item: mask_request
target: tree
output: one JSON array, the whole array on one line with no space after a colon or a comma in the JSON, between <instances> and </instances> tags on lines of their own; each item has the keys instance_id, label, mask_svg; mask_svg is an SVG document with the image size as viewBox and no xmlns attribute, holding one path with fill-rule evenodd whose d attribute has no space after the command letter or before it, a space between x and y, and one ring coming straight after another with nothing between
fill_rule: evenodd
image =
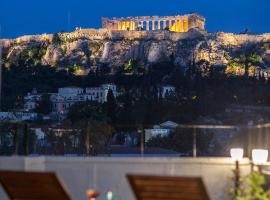
<instances>
[{"instance_id":1,"label":"tree","mask_svg":"<svg viewBox=\"0 0 270 200\"><path fill-rule=\"evenodd\" d=\"M77 103L70 107L69 111L67 115L67 118L71 120L72 123L75 123L82 120L82 119L87 120L102 121L106 121L106 115L102 106L103 105L97 102L88 101L86 102L81 102Z\"/></svg>"},{"instance_id":2,"label":"tree","mask_svg":"<svg viewBox=\"0 0 270 200\"><path fill-rule=\"evenodd\" d=\"M135 124L131 122L134 122L133 117L131 114L132 112L132 98L128 89L123 95L119 97L119 100L122 105L119 110L118 120L117 127L117 128L125 131L129 131L134 129L134 126Z\"/></svg>"},{"instance_id":3,"label":"tree","mask_svg":"<svg viewBox=\"0 0 270 200\"><path fill-rule=\"evenodd\" d=\"M107 117L110 119L110 123L113 125L116 121L117 104L115 98L113 94L113 92L110 88L107 95L106 110Z\"/></svg>"},{"instance_id":4,"label":"tree","mask_svg":"<svg viewBox=\"0 0 270 200\"><path fill-rule=\"evenodd\" d=\"M76 128L81 130L82 135L81 140L81 144L85 143L86 155L95 155L99 153L105 153L108 145L111 138L112 131L112 127L107 123L107 118L103 108L101 104L97 102L81 102L83 103L78 103L72 106L69 111L67 118L70 119Z\"/></svg>"},{"instance_id":5,"label":"tree","mask_svg":"<svg viewBox=\"0 0 270 200\"><path fill-rule=\"evenodd\" d=\"M50 99L50 95L48 94L44 94L43 96L42 94L41 100L38 104L38 105L35 110L35 112L39 113L40 114L49 114L51 112L52 108L52 103Z\"/></svg>"},{"instance_id":6,"label":"tree","mask_svg":"<svg viewBox=\"0 0 270 200\"><path fill-rule=\"evenodd\" d=\"M243 65L244 65L245 73L246 78L249 74L249 68L252 66L257 66L261 63L260 62L261 57L259 55L260 49L258 49L256 44L251 42L243 45L241 54L239 59L239 63Z\"/></svg>"},{"instance_id":7,"label":"tree","mask_svg":"<svg viewBox=\"0 0 270 200\"><path fill-rule=\"evenodd\" d=\"M130 73L134 71L135 65L133 60L131 59L129 59L127 63L124 64L124 70L125 72Z\"/></svg>"},{"instance_id":8,"label":"tree","mask_svg":"<svg viewBox=\"0 0 270 200\"><path fill-rule=\"evenodd\" d=\"M113 129L108 123L104 121L100 121L83 119L81 120L75 124L75 126L80 127L82 131L81 140L81 144L83 144L84 143L86 151L86 155L92 155L92 156L96 155L100 153L107 153L107 146L109 145L111 138Z\"/></svg>"},{"instance_id":9,"label":"tree","mask_svg":"<svg viewBox=\"0 0 270 200\"><path fill-rule=\"evenodd\" d=\"M193 130L191 129L176 128L176 130L168 135L163 137L161 136L154 137L150 139L147 143L148 146L157 147L158 147L175 151L187 155L191 155L192 151L193 137ZM212 133L208 132L207 133L203 133L197 134L197 139L198 143L197 144L198 155L203 156L208 155L209 147L212 137Z\"/></svg>"},{"instance_id":10,"label":"tree","mask_svg":"<svg viewBox=\"0 0 270 200\"><path fill-rule=\"evenodd\" d=\"M1 131L0 138L0 155L11 155L12 153L12 141L14 133L13 132L11 128L8 124L1 124L0 127L0 133Z\"/></svg>"},{"instance_id":11,"label":"tree","mask_svg":"<svg viewBox=\"0 0 270 200\"><path fill-rule=\"evenodd\" d=\"M260 59L260 56L258 54L250 52L245 53L247 54L241 56L240 59L240 63L244 64L245 68L245 76L248 76L249 75L249 71L250 67L255 66L257 66L260 62L259 63Z\"/></svg>"},{"instance_id":12,"label":"tree","mask_svg":"<svg viewBox=\"0 0 270 200\"><path fill-rule=\"evenodd\" d=\"M59 33L55 33L53 34L52 43L56 45L57 45L61 44L62 40L61 39Z\"/></svg>"},{"instance_id":13,"label":"tree","mask_svg":"<svg viewBox=\"0 0 270 200\"><path fill-rule=\"evenodd\" d=\"M256 67L258 67L261 63L261 56L259 56L263 54L263 48L259 45L256 43L250 42L248 42L244 44L243 43L242 47L235 51L233 56L230 56L228 53L224 55L227 60L229 61L226 70L226 74L239 75L245 75L245 77L252 76L254 76L254 72Z\"/></svg>"},{"instance_id":14,"label":"tree","mask_svg":"<svg viewBox=\"0 0 270 200\"><path fill-rule=\"evenodd\" d=\"M167 136L161 137L163 136L157 136L152 138L147 142L147 146L164 148L165 149L172 150L183 154L190 155L191 155L192 149L192 134L191 130L189 130L177 129L176 131L171 133Z\"/></svg>"}]
</instances>

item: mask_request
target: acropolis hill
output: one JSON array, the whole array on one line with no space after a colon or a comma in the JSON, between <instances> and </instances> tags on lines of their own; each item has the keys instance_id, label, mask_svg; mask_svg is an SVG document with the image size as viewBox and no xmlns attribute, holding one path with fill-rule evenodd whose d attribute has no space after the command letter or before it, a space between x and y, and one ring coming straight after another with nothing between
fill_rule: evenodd
<instances>
[{"instance_id":1,"label":"acropolis hill","mask_svg":"<svg viewBox=\"0 0 270 200\"><path fill-rule=\"evenodd\" d=\"M188 68L192 62L201 63L208 62L210 65L225 69L232 58L237 56L237 52L244 51L248 44L252 44L254 49L261 58L261 65L264 70L270 67L270 33L260 35L248 34L237 34L220 32L216 33L208 33L204 28L204 18L199 17L197 25L194 21L195 15L191 15L193 24L186 18L179 22L177 18L171 18L174 20L163 22L164 18L157 22L152 20L159 18L155 17L149 18L149 23L143 22L140 30L136 29L142 19L138 17L138 23L132 19L126 20L126 18L122 19L103 19L103 29L85 29L77 28L74 32L25 36L14 39L4 39L0 40L3 47L3 57L5 66L15 65L26 59L30 56L35 57L35 63L59 67L67 67L75 65L87 68L98 65L105 65L109 67L119 67L131 60L136 60L139 66L147 66L154 63L169 62L184 69ZM151 30L150 24L153 25Z\"/></svg>"}]
</instances>

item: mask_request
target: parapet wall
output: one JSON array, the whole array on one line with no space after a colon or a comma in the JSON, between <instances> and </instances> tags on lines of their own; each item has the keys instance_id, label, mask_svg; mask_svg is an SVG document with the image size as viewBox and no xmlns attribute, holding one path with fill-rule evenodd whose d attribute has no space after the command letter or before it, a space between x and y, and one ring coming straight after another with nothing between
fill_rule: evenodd
<instances>
[{"instance_id":1,"label":"parapet wall","mask_svg":"<svg viewBox=\"0 0 270 200\"><path fill-rule=\"evenodd\" d=\"M206 34L207 33L193 30L189 31L191 32L183 33L178 33L166 31L159 31L161 30L153 31L120 31L104 29L79 29L75 31L70 33L63 33L61 34L62 36L72 40L72 39L76 39L80 38L82 39L97 40L121 40L125 39L130 40L170 40L175 41L187 38L197 37L200 35Z\"/></svg>"},{"instance_id":2,"label":"parapet wall","mask_svg":"<svg viewBox=\"0 0 270 200\"><path fill-rule=\"evenodd\" d=\"M126 200L135 200L126 178L126 174L140 174L157 175L198 177L202 177L210 196L211 200L225 200L230 199L228 195L228 190L232 185L231 178L233 175L234 164L230 158L110 158L98 157L94 158L78 157L0 157L0 169L10 170L31 171L54 171L63 182L71 196L75 200L86 200L85 191L90 188L97 189L101 194L101 199L105 199L105 191L112 190L116 195L117 199ZM244 175L248 174L250 170L249 159L244 159L240 164L241 174ZM0 187L0 200L7 200L3 192Z\"/></svg>"},{"instance_id":3,"label":"parapet wall","mask_svg":"<svg viewBox=\"0 0 270 200\"><path fill-rule=\"evenodd\" d=\"M222 43L233 44L238 43L236 44L241 44L248 41L253 42L261 42L270 40L270 34L268 33L259 35L241 34L237 34L220 32L211 34L197 29L193 29L188 32L179 33L161 30L151 31L122 31L103 29L79 29L75 31L70 33L64 33L61 35L71 39L75 39L82 38L80 39L99 40L121 40L125 39L130 40L167 40L178 41L184 39L190 39L202 36L214 36L218 38Z\"/></svg>"},{"instance_id":4,"label":"parapet wall","mask_svg":"<svg viewBox=\"0 0 270 200\"><path fill-rule=\"evenodd\" d=\"M217 40L224 45L238 46L248 42L254 43L265 42L269 42L270 40L270 33L260 34L261 35L245 34L237 34L221 32L219 32L213 34Z\"/></svg>"}]
</instances>

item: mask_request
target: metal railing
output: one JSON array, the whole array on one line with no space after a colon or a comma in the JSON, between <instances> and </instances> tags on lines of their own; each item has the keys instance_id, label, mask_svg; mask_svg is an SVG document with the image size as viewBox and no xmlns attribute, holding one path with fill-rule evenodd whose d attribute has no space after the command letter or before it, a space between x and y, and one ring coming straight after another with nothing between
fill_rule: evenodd
<instances>
[{"instance_id":1,"label":"metal railing","mask_svg":"<svg viewBox=\"0 0 270 200\"><path fill-rule=\"evenodd\" d=\"M250 153L252 148L268 148L270 145L270 123L265 123L252 126L248 126L220 125L212 125L184 124L178 125L177 129L182 129L186 132L191 133L192 137L192 144L188 145L192 145L191 156L194 157L201 156L198 153L198 144L201 140L198 140L198 136L204 131L209 131L224 130L224 132L220 131L216 134L220 134L224 135L228 133L243 133L243 138L236 144L246 148L247 156L250 157ZM30 152L29 142L31 125L32 127L33 123L18 121L8 121L4 122L0 122L0 126L7 126L9 131L6 131L13 137L12 142L13 140L13 155L29 155L29 153L43 154L49 154L53 152L48 150L50 147L46 150L42 151L37 151L37 142L36 144L34 152ZM76 147L74 146L65 149L67 154L76 154L80 155L84 154L83 142ZM145 156L145 148L144 131L140 130L142 131L138 131L138 135L140 139L138 147L139 147L141 156ZM81 134L73 132L68 136L73 138L71 142L72 144L75 143ZM56 138L51 145L56 145L62 142ZM1 128L0 130L0 136L6 133L3 132L1 134ZM224 145L226 145L226 141L224 141Z\"/></svg>"}]
</instances>

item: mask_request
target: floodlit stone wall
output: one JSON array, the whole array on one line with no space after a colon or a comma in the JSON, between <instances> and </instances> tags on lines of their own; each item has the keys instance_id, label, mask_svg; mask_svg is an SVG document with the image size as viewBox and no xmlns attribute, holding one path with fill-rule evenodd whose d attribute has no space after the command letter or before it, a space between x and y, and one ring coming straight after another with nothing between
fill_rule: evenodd
<instances>
[{"instance_id":1,"label":"floodlit stone wall","mask_svg":"<svg viewBox=\"0 0 270 200\"><path fill-rule=\"evenodd\" d=\"M63 38L67 38L69 40L85 39L94 40L121 40L125 39L130 40L167 40L165 39L176 41L187 38L193 37L193 36L197 37L199 33L200 34L204 33L203 32L193 31L191 31L187 33L178 33L166 31L157 31L153 32L145 31L124 31L101 29L79 29L74 32L68 33L62 33L59 35Z\"/></svg>"}]
</instances>

